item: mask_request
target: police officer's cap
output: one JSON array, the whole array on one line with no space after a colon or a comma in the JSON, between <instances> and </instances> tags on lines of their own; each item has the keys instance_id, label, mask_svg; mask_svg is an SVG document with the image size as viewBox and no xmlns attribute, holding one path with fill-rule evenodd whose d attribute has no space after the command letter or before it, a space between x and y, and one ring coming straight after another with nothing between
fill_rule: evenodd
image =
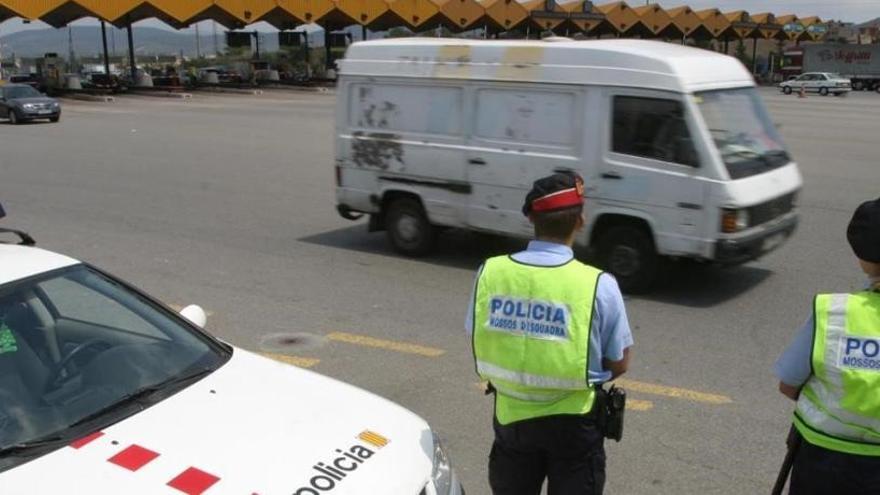
<instances>
[{"instance_id":1,"label":"police officer's cap","mask_svg":"<svg viewBox=\"0 0 880 495\"><path fill-rule=\"evenodd\" d=\"M862 260L874 263L880 263L880 199L863 203L857 208L847 229L847 238L856 256Z\"/></svg>"},{"instance_id":2,"label":"police officer's cap","mask_svg":"<svg viewBox=\"0 0 880 495\"><path fill-rule=\"evenodd\" d=\"M584 181L577 173L570 173L557 173L537 180L533 183L533 187L526 197L522 210L523 214L527 216L532 213L543 213L583 206Z\"/></svg>"}]
</instances>

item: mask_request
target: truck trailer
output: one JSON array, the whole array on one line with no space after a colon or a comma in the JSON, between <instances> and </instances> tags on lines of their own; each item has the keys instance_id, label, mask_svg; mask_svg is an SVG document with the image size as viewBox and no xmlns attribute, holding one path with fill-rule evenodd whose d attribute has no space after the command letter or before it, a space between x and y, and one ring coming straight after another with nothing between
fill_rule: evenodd
<instances>
[{"instance_id":1,"label":"truck trailer","mask_svg":"<svg viewBox=\"0 0 880 495\"><path fill-rule=\"evenodd\" d=\"M812 44L788 48L784 53L782 72L786 79L808 72L837 73L850 80L854 91L867 90L876 90L880 93L880 44Z\"/></svg>"}]
</instances>

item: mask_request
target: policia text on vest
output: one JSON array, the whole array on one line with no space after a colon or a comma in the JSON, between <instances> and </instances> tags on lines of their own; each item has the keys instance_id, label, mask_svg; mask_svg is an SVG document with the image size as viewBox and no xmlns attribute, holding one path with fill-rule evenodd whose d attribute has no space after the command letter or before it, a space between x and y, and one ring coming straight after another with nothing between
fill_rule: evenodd
<instances>
[{"instance_id":1,"label":"policia text on vest","mask_svg":"<svg viewBox=\"0 0 880 495\"><path fill-rule=\"evenodd\" d=\"M818 495L842 493L880 493L880 200L864 202L856 211L847 229L847 239L862 269L869 278L868 289L850 294L821 294L815 297L813 314L798 336L776 363L781 392L796 402L788 453L773 493L781 493L788 473L791 468L790 495Z\"/></svg>"},{"instance_id":2,"label":"policia text on vest","mask_svg":"<svg viewBox=\"0 0 880 495\"><path fill-rule=\"evenodd\" d=\"M489 459L489 482L494 495L538 495L546 479L549 495L602 495L605 479L604 435L620 440L626 395L620 390L605 392L600 385L626 371L632 338L616 279L574 259L571 248L575 234L583 225L583 181L574 174L557 174L537 180L526 198L523 212L535 226L536 241L530 242L527 250L510 256L499 256L485 260L475 283L471 309L465 327L471 335L476 369L494 395L494 440ZM595 315L601 306L601 318Z\"/></svg>"}]
</instances>

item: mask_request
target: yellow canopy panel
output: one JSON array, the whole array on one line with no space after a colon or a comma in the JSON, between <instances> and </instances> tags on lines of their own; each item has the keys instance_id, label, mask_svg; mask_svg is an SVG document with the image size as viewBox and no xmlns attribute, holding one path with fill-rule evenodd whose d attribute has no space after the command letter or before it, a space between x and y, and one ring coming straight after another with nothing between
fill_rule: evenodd
<instances>
[{"instance_id":1,"label":"yellow canopy panel","mask_svg":"<svg viewBox=\"0 0 880 495\"><path fill-rule=\"evenodd\" d=\"M725 15L718 9L708 9L696 11L697 16L702 20L702 25L708 32L711 37L718 38L729 28L731 23Z\"/></svg>"},{"instance_id":2,"label":"yellow canopy panel","mask_svg":"<svg viewBox=\"0 0 880 495\"><path fill-rule=\"evenodd\" d=\"M627 31L639 22L639 15L630 7L626 3L621 1L598 6L599 11L605 15L608 23L617 31L622 33Z\"/></svg>"},{"instance_id":3,"label":"yellow canopy panel","mask_svg":"<svg viewBox=\"0 0 880 495\"><path fill-rule=\"evenodd\" d=\"M577 1L561 4L561 8L569 13L569 21L578 29L585 33L589 33L595 30L605 22L606 16L596 7L592 1L584 0Z\"/></svg>"},{"instance_id":4,"label":"yellow canopy panel","mask_svg":"<svg viewBox=\"0 0 880 495\"><path fill-rule=\"evenodd\" d=\"M370 25L389 11L389 4L384 0L336 0L336 8L348 17L354 20L356 24L366 25Z\"/></svg>"},{"instance_id":5,"label":"yellow canopy panel","mask_svg":"<svg viewBox=\"0 0 880 495\"><path fill-rule=\"evenodd\" d=\"M569 13L559 4L554 0L528 0L522 4L529 13L529 21L530 25L538 29L553 31L557 29L569 19Z\"/></svg>"},{"instance_id":6,"label":"yellow canopy panel","mask_svg":"<svg viewBox=\"0 0 880 495\"><path fill-rule=\"evenodd\" d=\"M439 21L443 23L447 28L458 31L462 31L475 26L485 15L485 8L475 0L432 0L439 9L440 17Z\"/></svg>"},{"instance_id":7,"label":"yellow canopy panel","mask_svg":"<svg viewBox=\"0 0 880 495\"><path fill-rule=\"evenodd\" d=\"M334 3L330 0L277 0L279 7L290 14L297 19L301 19L307 23L312 23L317 22L332 12L336 7Z\"/></svg>"},{"instance_id":8,"label":"yellow canopy panel","mask_svg":"<svg viewBox=\"0 0 880 495\"><path fill-rule=\"evenodd\" d=\"M692 33L703 23L694 10L687 6L682 6L667 10L668 13L674 25L686 36L690 35Z\"/></svg>"},{"instance_id":9,"label":"yellow canopy panel","mask_svg":"<svg viewBox=\"0 0 880 495\"><path fill-rule=\"evenodd\" d=\"M758 30L762 38L767 39L774 39L779 37L782 32L782 26L777 23L775 15L771 13L760 13L751 15L753 21L758 24Z\"/></svg>"},{"instance_id":10,"label":"yellow canopy panel","mask_svg":"<svg viewBox=\"0 0 880 495\"><path fill-rule=\"evenodd\" d=\"M672 18L666 11L657 4L652 4L633 8L633 10L638 14L640 22L653 34L656 35L663 31L672 24Z\"/></svg>"},{"instance_id":11,"label":"yellow canopy panel","mask_svg":"<svg viewBox=\"0 0 880 495\"><path fill-rule=\"evenodd\" d=\"M427 22L433 20L440 10L437 5L427 0L388 0L389 10L402 20L406 26L417 31ZM429 27L436 27L436 24Z\"/></svg>"},{"instance_id":12,"label":"yellow canopy panel","mask_svg":"<svg viewBox=\"0 0 880 495\"><path fill-rule=\"evenodd\" d=\"M743 10L739 10L726 13L724 15L730 22L730 26L726 34L743 39L751 37L756 33L758 27L757 23L753 22L749 13Z\"/></svg>"},{"instance_id":13,"label":"yellow canopy panel","mask_svg":"<svg viewBox=\"0 0 880 495\"><path fill-rule=\"evenodd\" d=\"M523 23L528 18L528 13L525 7L515 0L477 0L484 7L486 14L486 20L495 27L502 30L509 30L514 28Z\"/></svg>"}]
</instances>

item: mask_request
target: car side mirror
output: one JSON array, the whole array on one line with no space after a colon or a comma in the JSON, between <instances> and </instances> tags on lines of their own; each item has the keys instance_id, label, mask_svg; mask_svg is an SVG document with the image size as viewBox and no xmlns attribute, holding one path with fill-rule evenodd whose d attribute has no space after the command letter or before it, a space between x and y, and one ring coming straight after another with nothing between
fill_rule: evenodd
<instances>
[{"instance_id":1,"label":"car side mirror","mask_svg":"<svg viewBox=\"0 0 880 495\"><path fill-rule=\"evenodd\" d=\"M207 315L203 308L197 305L193 304L187 306L180 311L179 314L198 327L203 328L206 326L207 319Z\"/></svg>"}]
</instances>

